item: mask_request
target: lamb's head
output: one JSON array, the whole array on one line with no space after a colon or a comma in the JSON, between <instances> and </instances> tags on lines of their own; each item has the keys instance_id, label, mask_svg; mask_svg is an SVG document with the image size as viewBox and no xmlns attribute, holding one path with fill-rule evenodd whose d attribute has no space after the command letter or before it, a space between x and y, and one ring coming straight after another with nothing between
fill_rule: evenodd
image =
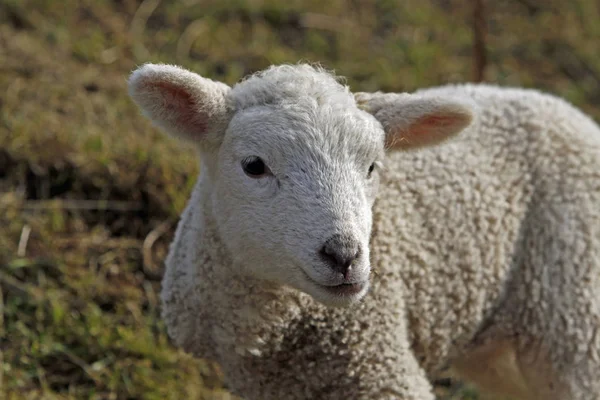
<instances>
[{"instance_id":1,"label":"lamb's head","mask_svg":"<svg viewBox=\"0 0 600 400\"><path fill-rule=\"evenodd\" d=\"M232 88L177 67L165 65L145 65L134 72L130 79L130 95L152 121L168 133L193 143L199 151L202 165L199 189L210 197L210 213L239 273L294 287L329 305L348 305L360 299L368 290L370 273L369 246L372 224L372 208L377 192L380 165L383 159L386 134L381 123L368 112L357 107L354 96L330 74L306 65L272 67L239 83ZM425 124L435 124L436 107L417 117L428 119ZM411 124L410 115L394 127L394 131L406 131ZM427 136L422 122L418 128Z\"/></svg>"}]
</instances>

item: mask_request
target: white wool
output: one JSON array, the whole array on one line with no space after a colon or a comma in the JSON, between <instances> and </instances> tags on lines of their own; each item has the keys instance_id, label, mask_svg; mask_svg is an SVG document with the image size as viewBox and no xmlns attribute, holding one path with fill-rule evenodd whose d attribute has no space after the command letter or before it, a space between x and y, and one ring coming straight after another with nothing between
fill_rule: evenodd
<instances>
[{"instance_id":1,"label":"white wool","mask_svg":"<svg viewBox=\"0 0 600 400\"><path fill-rule=\"evenodd\" d=\"M182 218L168 256L162 294L163 315L174 342L195 355L220 362L232 391L247 399L434 399L430 382L447 364L488 391L530 399L597 399L600 393L600 129L592 120L561 99L534 91L479 85L459 85L428 89L412 94L357 93L358 107L347 89L324 71L301 65L273 67L230 88L170 66L144 66L131 77L130 95L158 126L199 146L203 170ZM337 274L318 252L327 239L340 234L360 250L347 275ZM250 156L259 156L270 170L259 177L246 176L241 165ZM368 278L370 286L350 295L333 295L327 286L342 283L363 283ZM371 163L379 166L369 175Z\"/></svg>"},{"instance_id":2,"label":"white wool","mask_svg":"<svg viewBox=\"0 0 600 400\"><path fill-rule=\"evenodd\" d=\"M321 68L301 64L295 66L289 65L273 66L248 77L236 85L231 95L231 99L235 109L239 111L254 106L281 103L293 104L300 101L308 101L320 104L328 102L334 102L341 107L355 107L355 101L347 86L340 85L341 81Z\"/></svg>"}]
</instances>

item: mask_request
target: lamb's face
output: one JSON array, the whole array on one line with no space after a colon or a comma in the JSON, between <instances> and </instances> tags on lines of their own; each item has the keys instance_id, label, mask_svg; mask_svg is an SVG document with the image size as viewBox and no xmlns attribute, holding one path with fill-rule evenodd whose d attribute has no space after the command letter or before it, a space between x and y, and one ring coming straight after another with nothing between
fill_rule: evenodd
<instances>
[{"instance_id":1,"label":"lamb's face","mask_svg":"<svg viewBox=\"0 0 600 400\"><path fill-rule=\"evenodd\" d=\"M370 272L369 251L372 217L371 209L377 192L379 164L383 155L384 131L374 118L356 108L337 108L329 104L318 105L314 104L295 104L287 106L258 106L236 113L230 122L211 173L214 178L213 207L222 238L239 265L255 276L293 286L330 305L343 305L358 300L367 292Z\"/></svg>"},{"instance_id":2,"label":"lamb's face","mask_svg":"<svg viewBox=\"0 0 600 400\"><path fill-rule=\"evenodd\" d=\"M212 199L212 211L224 242L240 268L257 277L296 287L324 303L334 305L346 305L361 298L367 291L370 271L368 246L371 229L371 210L377 190L379 163L383 155L384 139L388 148L411 149L436 144L461 131L472 121L472 110L469 105L455 99L428 96L360 93L356 95L359 102L370 114L359 110L352 95L330 75L306 65L273 67L231 88L175 66L148 64L135 71L128 82L130 95L148 117L166 132L194 144L200 150L204 168L203 189Z\"/></svg>"}]
</instances>

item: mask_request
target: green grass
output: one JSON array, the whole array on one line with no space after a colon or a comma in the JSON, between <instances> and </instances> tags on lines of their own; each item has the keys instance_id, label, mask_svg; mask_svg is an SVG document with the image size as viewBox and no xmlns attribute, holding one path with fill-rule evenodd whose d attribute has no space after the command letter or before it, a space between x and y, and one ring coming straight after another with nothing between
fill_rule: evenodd
<instances>
[{"instance_id":1,"label":"green grass","mask_svg":"<svg viewBox=\"0 0 600 400\"><path fill-rule=\"evenodd\" d=\"M232 84L245 75L275 63L306 61L318 62L345 75L353 90L408 91L425 86L472 79L471 10L463 0L370 0L364 1L184 0L173 2L154 0L0 0L0 301L1 398L97 399L230 398L221 384L222 377L217 366L187 356L170 345L158 313L158 296L162 264L177 218L186 201L198 167L191 150L162 137L140 115L126 95L126 77L131 70L145 61L177 63L214 79ZM595 0L562 1L511 0L488 3L488 81L502 84L536 87L564 96L594 116L600 117L600 58L597 54L599 8ZM476 399L476 394L467 387L445 398Z\"/></svg>"}]
</instances>

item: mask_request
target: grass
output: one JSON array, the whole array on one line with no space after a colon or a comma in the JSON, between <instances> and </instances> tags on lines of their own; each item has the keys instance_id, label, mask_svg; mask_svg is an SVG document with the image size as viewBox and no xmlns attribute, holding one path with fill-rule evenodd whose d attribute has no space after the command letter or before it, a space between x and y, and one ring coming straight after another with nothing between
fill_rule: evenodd
<instances>
[{"instance_id":1,"label":"grass","mask_svg":"<svg viewBox=\"0 0 600 400\"><path fill-rule=\"evenodd\" d=\"M186 201L198 167L191 150L165 139L141 117L126 95L126 77L133 68L147 61L176 63L232 85L243 76L274 63L316 61L345 75L354 90L408 91L425 86L470 80L473 75L471 7L459 0L370 0L364 1L184 0L173 2L155 0L0 0L0 351L0 398L13 399L176 399L180 398L229 399L217 366L194 359L171 347L159 318L157 297L164 258L177 218ZM488 51L487 80L501 84L537 87L565 97L595 117L600 117L600 58L597 54L599 8L595 0L560 1L508 0L487 3ZM441 397L457 399L477 399L472 389L440 388Z\"/></svg>"}]
</instances>

